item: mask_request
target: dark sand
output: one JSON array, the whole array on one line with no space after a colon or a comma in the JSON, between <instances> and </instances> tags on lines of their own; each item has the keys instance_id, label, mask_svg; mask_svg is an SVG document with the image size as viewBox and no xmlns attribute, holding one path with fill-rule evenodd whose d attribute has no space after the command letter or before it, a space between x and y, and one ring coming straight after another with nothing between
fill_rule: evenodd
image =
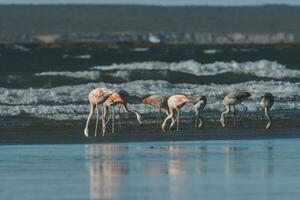
<instances>
[{"instance_id":1,"label":"dark sand","mask_svg":"<svg viewBox=\"0 0 300 200\"><path fill-rule=\"evenodd\" d=\"M193 127L194 123L189 119L183 119L180 125L180 130L177 132L176 130L164 132L149 118L145 120L145 124L140 128L133 119L126 120L126 124L122 123L121 130L118 124L115 125L116 129L114 134L111 133L111 128L107 127L107 133L103 138L100 132L101 128L100 125L98 137L94 136L94 121L92 121L90 128L90 137L86 138L83 134L83 130L85 125L85 120L79 121L60 121L40 120L32 119L16 124L15 120L11 122L1 123L0 130L0 145L23 144L79 144L102 143L127 142L166 141L181 141L204 140L234 140L259 139L300 138L300 116L296 115L289 118L274 119L273 126L270 130L264 129L266 122L259 119L245 119L242 127L238 122L236 128L232 128L232 121L227 120L228 127L222 129L216 118L212 118L206 119L205 127L196 129Z\"/></svg>"}]
</instances>

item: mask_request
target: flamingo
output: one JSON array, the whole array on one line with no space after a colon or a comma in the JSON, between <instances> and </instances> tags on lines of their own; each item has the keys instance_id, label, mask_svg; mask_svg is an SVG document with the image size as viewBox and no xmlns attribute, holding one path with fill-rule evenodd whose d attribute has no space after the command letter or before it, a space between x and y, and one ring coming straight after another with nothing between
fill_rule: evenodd
<instances>
[{"instance_id":1,"label":"flamingo","mask_svg":"<svg viewBox=\"0 0 300 200\"><path fill-rule=\"evenodd\" d=\"M97 118L95 130L95 137L97 134L97 130L98 126L99 116L98 104L103 104L101 103L105 102L113 93L114 92L106 88L102 87L103 88L97 88L91 91L88 96L90 113L87 119L86 124L84 131L84 135L88 138L89 134L88 128L90 120L96 108L97 115Z\"/></svg>"},{"instance_id":2,"label":"flamingo","mask_svg":"<svg viewBox=\"0 0 300 200\"><path fill-rule=\"evenodd\" d=\"M106 128L107 123L109 122L110 118L112 118L112 131L114 134L114 117L115 119L114 112L114 107L113 110L112 117L109 115L108 117L110 107L118 104L122 106L125 112L127 112L135 114L138 122L141 126L143 124L143 120L141 114L137 111L128 109L127 105L128 103L128 98L129 94L126 91L122 90L116 90L118 91L114 91L112 95L111 94L103 104L103 108L102 127L102 135L104 136Z\"/></svg>"},{"instance_id":3,"label":"flamingo","mask_svg":"<svg viewBox=\"0 0 300 200\"><path fill-rule=\"evenodd\" d=\"M202 96L197 96L194 98L193 99L192 103L193 103L195 111L195 129L197 126L198 120L199 118L199 123L198 127L201 128L203 125L203 119L200 114L201 111L203 110L207 103L207 99L206 96L204 96L200 95Z\"/></svg>"},{"instance_id":4,"label":"flamingo","mask_svg":"<svg viewBox=\"0 0 300 200\"><path fill-rule=\"evenodd\" d=\"M242 116L240 119L240 124L242 120L247 111L248 108L243 104L241 103L250 97L251 95L250 93L246 92L233 92L224 97L223 104L225 105L226 109L224 112L223 111L220 118L220 122L223 128L227 127L226 126L225 123L224 116L230 112L230 107L232 106L233 110L234 128L235 126L235 105L241 104L239 105L241 105L245 108Z\"/></svg>"},{"instance_id":5,"label":"flamingo","mask_svg":"<svg viewBox=\"0 0 300 200\"><path fill-rule=\"evenodd\" d=\"M161 109L164 109L167 115L169 115L168 106L167 102L168 98L164 96L160 95L152 95L143 99L143 103L146 104L148 104L158 108L159 109L157 117L157 124L159 125L160 121L161 123L161 119L160 112L161 114Z\"/></svg>"},{"instance_id":6,"label":"flamingo","mask_svg":"<svg viewBox=\"0 0 300 200\"><path fill-rule=\"evenodd\" d=\"M272 119L269 112L274 103L274 96L270 93L265 93L262 97L261 95L260 101L260 105L264 112L268 120L268 122L266 126L266 129L269 129L271 127Z\"/></svg>"},{"instance_id":7,"label":"flamingo","mask_svg":"<svg viewBox=\"0 0 300 200\"><path fill-rule=\"evenodd\" d=\"M171 119L172 119L171 126L170 124L169 131L174 125L175 121L177 121L177 132L179 129L179 111L189 100L187 96L183 95L174 95L170 97L169 97L167 101L167 104L169 109L169 113L167 117L165 119L162 125L162 130L165 131L166 123ZM175 111L177 113L176 120L175 117Z\"/></svg>"}]
</instances>

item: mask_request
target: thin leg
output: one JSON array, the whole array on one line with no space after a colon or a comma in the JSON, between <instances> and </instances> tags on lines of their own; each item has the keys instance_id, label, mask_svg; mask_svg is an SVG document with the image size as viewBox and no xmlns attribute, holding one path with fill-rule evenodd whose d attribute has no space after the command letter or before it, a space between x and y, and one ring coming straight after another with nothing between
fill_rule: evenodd
<instances>
[{"instance_id":1,"label":"thin leg","mask_svg":"<svg viewBox=\"0 0 300 200\"><path fill-rule=\"evenodd\" d=\"M203 116L202 118L201 114L199 109L199 115L198 116L199 120L199 124L198 127L201 128L203 127Z\"/></svg>"},{"instance_id":2,"label":"thin leg","mask_svg":"<svg viewBox=\"0 0 300 200\"><path fill-rule=\"evenodd\" d=\"M236 126L236 112L234 104L232 107L233 107L233 119L234 129Z\"/></svg>"},{"instance_id":3,"label":"thin leg","mask_svg":"<svg viewBox=\"0 0 300 200\"><path fill-rule=\"evenodd\" d=\"M156 120L157 126L158 128L160 124L160 118L161 108L159 108L157 116L157 122Z\"/></svg>"},{"instance_id":4,"label":"thin leg","mask_svg":"<svg viewBox=\"0 0 300 200\"><path fill-rule=\"evenodd\" d=\"M195 128L197 128L199 115L199 110L197 109L195 109Z\"/></svg>"},{"instance_id":5,"label":"thin leg","mask_svg":"<svg viewBox=\"0 0 300 200\"><path fill-rule=\"evenodd\" d=\"M136 118L140 125L144 124L143 123L141 114L137 111L132 109L129 110L127 106L127 103L123 103L125 104L122 104L123 108L126 113L131 113L136 115Z\"/></svg>"},{"instance_id":6,"label":"thin leg","mask_svg":"<svg viewBox=\"0 0 300 200\"><path fill-rule=\"evenodd\" d=\"M115 131L115 114L114 105L112 108L112 133L116 132Z\"/></svg>"},{"instance_id":7,"label":"thin leg","mask_svg":"<svg viewBox=\"0 0 300 200\"><path fill-rule=\"evenodd\" d=\"M109 122L112 118L111 106L110 108L109 106L108 112L108 116L106 121L105 122L105 128Z\"/></svg>"},{"instance_id":8,"label":"thin leg","mask_svg":"<svg viewBox=\"0 0 300 200\"><path fill-rule=\"evenodd\" d=\"M226 127L225 122L225 118L224 120L225 115L229 113L230 112L230 108L227 104L225 107L226 107L225 111L223 111L220 118L220 122L223 128L225 128Z\"/></svg>"},{"instance_id":9,"label":"thin leg","mask_svg":"<svg viewBox=\"0 0 300 200\"><path fill-rule=\"evenodd\" d=\"M246 113L248 108L243 104L240 104L245 108L243 113L240 119L240 123L242 126L242 121Z\"/></svg>"},{"instance_id":10,"label":"thin leg","mask_svg":"<svg viewBox=\"0 0 300 200\"><path fill-rule=\"evenodd\" d=\"M97 116L95 130L95 138L97 136L98 128L99 115L99 111L97 103L96 104L96 110Z\"/></svg>"},{"instance_id":11,"label":"thin leg","mask_svg":"<svg viewBox=\"0 0 300 200\"><path fill-rule=\"evenodd\" d=\"M262 113L261 120L264 120L265 117ZM261 108L262 112L264 113L265 112L263 108Z\"/></svg>"},{"instance_id":12,"label":"thin leg","mask_svg":"<svg viewBox=\"0 0 300 200\"><path fill-rule=\"evenodd\" d=\"M172 109L171 111L168 115L163 122L162 126L162 130L165 131L165 127L167 123L167 121L169 121L173 116L174 114Z\"/></svg>"},{"instance_id":13,"label":"thin leg","mask_svg":"<svg viewBox=\"0 0 300 200\"><path fill-rule=\"evenodd\" d=\"M266 126L266 129L270 129L271 128L272 120L271 115L269 113L269 109L267 108L265 108L265 114L268 120L268 122Z\"/></svg>"},{"instance_id":14,"label":"thin leg","mask_svg":"<svg viewBox=\"0 0 300 200\"><path fill-rule=\"evenodd\" d=\"M199 121L199 126L197 127L202 128L203 126L203 117L200 116L199 119L200 123Z\"/></svg>"},{"instance_id":15,"label":"thin leg","mask_svg":"<svg viewBox=\"0 0 300 200\"><path fill-rule=\"evenodd\" d=\"M109 113L108 109L109 109L107 105L103 105L103 109L102 124L102 136L106 135L105 134L106 128L106 123L107 125L106 121L107 115Z\"/></svg>"},{"instance_id":16,"label":"thin leg","mask_svg":"<svg viewBox=\"0 0 300 200\"><path fill-rule=\"evenodd\" d=\"M179 114L179 110L177 110L177 131L179 131L179 122L180 118Z\"/></svg>"},{"instance_id":17,"label":"thin leg","mask_svg":"<svg viewBox=\"0 0 300 200\"><path fill-rule=\"evenodd\" d=\"M121 125L121 105L119 103L119 113L118 111L119 115L119 128L121 129L122 128Z\"/></svg>"},{"instance_id":18,"label":"thin leg","mask_svg":"<svg viewBox=\"0 0 300 200\"><path fill-rule=\"evenodd\" d=\"M178 131L179 127L179 110L178 109L174 109L176 110L176 113L177 115L175 119L174 114L173 115L171 124L169 128L170 131L173 127L175 123L176 122L177 122L177 126L176 130Z\"/></svg>"},{"instance_id":19,"label":"thin leg","mask_svg":"<svg viewBox=\"0 0 300 200\"><path fill-rule=\"evenodd\" d=\"M90 120L93 114L95 109L95 105L90 104L89 109L90 107L90 112L88 117L84 131L84 134L87 138L89 134L88 130L88 128L90 121Z\"/></svg>"}]
</instances>

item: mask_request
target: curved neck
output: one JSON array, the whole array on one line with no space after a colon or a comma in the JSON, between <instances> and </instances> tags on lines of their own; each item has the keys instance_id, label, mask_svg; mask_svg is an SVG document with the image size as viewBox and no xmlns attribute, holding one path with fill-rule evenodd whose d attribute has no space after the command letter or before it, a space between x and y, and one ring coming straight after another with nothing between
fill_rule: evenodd
<instances>
[{"instance_id":1,"label":"curved neck","mask_svg":"<svg viewBox=\"0 0 300 200\"><path fill-rule=\"evenodd\" d=\"M270 123L271 121L272 120L270 115L269 110L268 108L265 108L264 111L267 118Z\"/></svg>"}]
</instances>

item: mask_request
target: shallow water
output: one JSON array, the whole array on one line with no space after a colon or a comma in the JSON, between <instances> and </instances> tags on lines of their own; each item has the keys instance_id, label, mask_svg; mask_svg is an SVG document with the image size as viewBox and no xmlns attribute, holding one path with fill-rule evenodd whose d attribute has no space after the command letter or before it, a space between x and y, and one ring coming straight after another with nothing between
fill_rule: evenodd
<instances>
[{"instance_id":1,"label":"shallow water","mask_svg":"<svg viewBox=\"0 0 300 200\"><path fill-rule=\"evenodd\" d=\"M300 139L288 139L286 140L236 141L176 142L110 144L80 145L38 145L16 146L0 146L0 194L1 199L119 199L231 199L298 199L300 192L298 188L300 173Z\"/></svg>"}]
</instances>

